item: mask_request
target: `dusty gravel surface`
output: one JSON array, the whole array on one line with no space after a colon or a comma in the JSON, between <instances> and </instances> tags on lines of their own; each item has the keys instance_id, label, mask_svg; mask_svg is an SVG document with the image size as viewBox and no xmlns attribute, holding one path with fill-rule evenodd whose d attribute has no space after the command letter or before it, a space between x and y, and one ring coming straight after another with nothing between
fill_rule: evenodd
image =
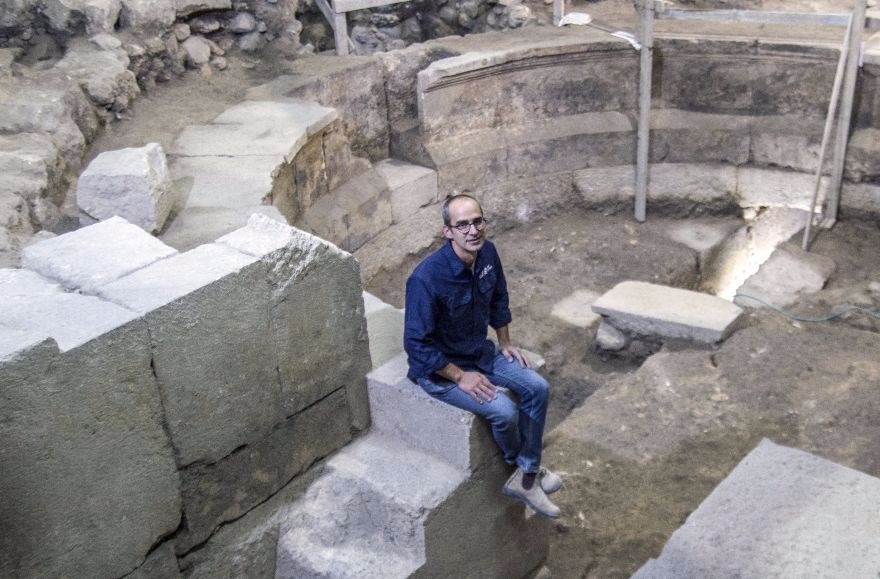
<instances>
[{"instance_id":1,"label":"dusty gravel surface","mask_svg":"<svg viewBox=\"0 0 880 579\"><path fill-rule=\"evenodd\" d=\"M547 465L565 474L566 486L557 496L565 516L556 524L548 564L555 578L626 578L648 558L657 555L667 538L762 437L810 451L880 477L880 397L880 321L855 313L835 322L820 324L795 323L763 309L750 315L749 325L717 348L668 346L640 366L638 361L598 356L593 344L596 323L583 329L552 316L553 306L579 289L601 294L621 280L634 279L692 288L699 281L699 264L694 252L664 235L671 222L657 217L640 226L625 215L608 216L594 213L573 213L492 235L504 260L511 291L515 340L547 357L547 373L553 387L545 459ZM91 147L90 158L101 151L157 141L167 149L183 126L205 122L242 98L246 89L284 72L287 61L283 58L248 62L230 58L230 68L206 78L195 73L150 90L135 104L130 118L112 124ZM820 234L813 250L834 259L838 268L823 291L803 298L789 309L812 316L830 312L833 307L847 303L880 310L880 228L875 220L843 220L831 231ZM631 1L576 2L573 7L614 25L632 22ZM369 288L390 302L399 304L407 271L401 270ZM797 2L804 9L845 10L849 2ZM796 7L788 1L766 4L765 8ZM664 390L667 382L674 385L675 397ZM544 3L531 3L538 12Z\"/></svg>"}]
</instances>

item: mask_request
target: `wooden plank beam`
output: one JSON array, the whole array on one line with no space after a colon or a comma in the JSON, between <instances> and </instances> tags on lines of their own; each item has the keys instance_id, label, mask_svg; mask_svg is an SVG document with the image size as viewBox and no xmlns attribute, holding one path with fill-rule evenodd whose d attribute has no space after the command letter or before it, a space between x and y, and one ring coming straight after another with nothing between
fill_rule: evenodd
<instances>
[{"instance_id":1,"label":"wooden plank beam","mask_svg":"<svg viewBox=\"0 0 880 579\"><path fill-rule=\"evenodd\" d=\"M847 61L840 115L838 121L833 162L826 209L826 227L833 226L837 218L847 145L849 139L851 116L854 100L856 83L858 74L859 57L865 24L866 6L867 0L855 0L854 8L852 16L853 21L848 50L850 55Z\"/></svg>"},{"instance_id":2,"label":"wooden plank beam","mask_svg":"<svg viewBox=\"0 0 880 579\"><path fill-rule=\"evenodd\" d=\"M733 22L766 24L821 25L846 26L849 15L844 13L807 13L772 11L729 10L702 10L676 9L658 9L656 19L665 20Z\"/></svg>"},{"instance_id":3,"label":"wooden plank beam","mask_svg":"<svg viewBox=\"0 0 880 579\"><path fill-rule=\"evenodd\" d=\"M330 25L334 28L334 14L330 6L327 2L327 0L315 0L316 4Z\"/></svg>"},{"instance_id":4,"label":"wooden plank beam","mask_svg":"<svg viewBox=\"0 0 880 579\"><path fill-rule=\"evenodd\" d=\"M336 12L347 12L369 8L394 4L402 2L407 0L334 0L334 7Z\"/></svg>"},{"instance_id":5,"label":"wooden plank beam","mask_svg":"<svg viewBox=\"0 0 880 579\"><path fill-rule=\"evenodd\" d=\"M653 38L653 28L655 9L655 0L639 0L638 7L640 16L639 35L639 40L641 44L640 55L639 114L636 171L636 184L634 208L634 216L637 221L644 222L646 218L647 192L650 128L651 98L652 94Z\"/></svg>"}]
</instances>

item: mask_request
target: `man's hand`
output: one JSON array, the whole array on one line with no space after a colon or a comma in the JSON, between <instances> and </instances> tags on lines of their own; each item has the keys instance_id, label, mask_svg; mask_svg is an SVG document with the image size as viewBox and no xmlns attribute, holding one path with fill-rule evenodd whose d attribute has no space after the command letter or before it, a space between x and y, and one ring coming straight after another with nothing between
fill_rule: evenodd
<instances>
[{"instance_id":1,"label":"man's hand","mask_svg":"<svg viewBox=\"0 0 880 579\"><path fill-rule=\"evenodd\" d=\"M512 362L515 358L519 363L522 368L530 368L532 367L530 362L520 349L509 344L499 346L502 354L508 362Z\"/></svg>"},{"instance_id":2,"label":"man's hand","mask_svg":"<svg viewBox=\"0 0 880 579\"><path fill-rule=\"evenodd\" d=\"M493 400L497 397L497 388L482 374L478 372L462 372L460 379L457 381L457 385L460 389L468 394L481 404Z\"/></svg>"}]
</instances>

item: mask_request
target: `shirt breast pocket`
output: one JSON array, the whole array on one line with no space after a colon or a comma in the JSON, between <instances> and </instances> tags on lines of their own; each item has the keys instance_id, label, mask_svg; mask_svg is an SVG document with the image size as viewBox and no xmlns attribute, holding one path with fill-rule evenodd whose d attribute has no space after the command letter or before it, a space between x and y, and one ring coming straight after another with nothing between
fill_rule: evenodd
<instances>
[{"instance_id":1,"label":"shirt breast pocket","mask_svg":"<svg viewBox=\"0 0 880 579\"><path fill-rule=\"evenodd\" d=\"M483 277L479 279L478 284L479 290L482 295L486 297L490 297L495 287L497 279L497 273L493 270L486 273Z\"/></svg>"},{"instance_id":2,"label":"shirt breast pocket","mask_svg":"<svg viewBox=\"0 0 880 579\"><path fill-rule=\"evenodd\" d=\"M446 300L446 305L449 315L449 319L455 322L461 321L469 319L472 308L472 303L473 299L470 291L456 292Z\"/></svg>"}]
</instances>

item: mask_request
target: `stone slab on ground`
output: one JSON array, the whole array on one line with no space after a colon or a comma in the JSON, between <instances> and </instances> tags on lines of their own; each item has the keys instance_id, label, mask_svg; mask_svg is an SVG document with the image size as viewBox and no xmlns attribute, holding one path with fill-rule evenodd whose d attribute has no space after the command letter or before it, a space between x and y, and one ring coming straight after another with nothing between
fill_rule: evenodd
<instances>
[{"instance_id":1,"label":"stone slab on ground","mask_svg":"<svg viewBox=\"0 0 880 579\"><path fill-rule=\"evenodd\" d=\"M578 289L561 301L554 304L551 315L571 325L582 328L587 328L600 318L600 314L594 313L591 309L592 304L601 296L597 293L587 289Z\"/></svg>"},{"instance_id":2,"label":"stone slab on ground","mask_svg":"<svg viewBox=\"0 0 880 579\"><path fill-rule=\"evenodd\" d=\"M77 182L76 199L79 209L86 216L80 220L89 223L119 216L150 233L161 230L174 204L174 194L170 175L163 150L158 143L150 143L143 147L108 151L98 155L81 174Z\"/></svg>"},{"instance_id":3,"label":"stone slab on ground","mask_svg":"<svg viewBox=\"0 0 880 579\"><path fill-rule=\"evenodd\" d=\"M78 289L87 293L93 293L101 286L155 262L174 255L178 252L150 235L140 228L119 217L113 217L105 221L59 236L32 244L22 250L22 266L60 283L69 289Z\"/></svg>"},{"instance_id":4,"label":"stone slab on ground","mask_svg":"<svg viewBox=\"0 0 880 579\"><path fill-rule=\"evenodd\" d=\"M134 320L112 329L105 329L60 351L52 340L28 347L0 363L0 434L4 441L0 454L0 573L3 577L60 577L73 575L87 577L120 577L137 568L153 545L176 528L180 518L179 482L171 444L164 430L160 396L150 368L151 354L147 327L142 320ZM69 318L79 310L75 307L54 309L55 318ZM83 312L84 323L102 320L102 311ZM39 307L49 307L45 295L32 298ZM97 301L94 297L60 294L86 301Z\"/></svg>"},{"instance_id":5,"label":"stone slab on ground","mask_svg":"<svg viewBox=\"0 0 880 579\"><path fill-rule=\"evenodd\" d=\"M149 327L153 350L154 370L162 390L168 426L181 467L197 461L216 461L242 445L263 438L282 418L275 348L271 337L265 269L256 259L223 245L206 245L151 265L100 288L100 296L143 314Z\"/></svg>"},{"instance_id":6,"label":"stone slab on ground","mask_svg":"<svg viewBox=\"0 0 880 579\"><path fill-rule=\"evenodd\" d=\"M632 579L658 579L766 577L788 578L817 577L840 579L875 576L880 565L880 514L877 509L880 498L880 480L805 452L777 445L764 439L721 483L668 541L659 558L649 561L634 575Z\"/></svg>"},{"instance_id":7,"label":"stone slab on ground","mask_svg":"<svg viewBox=\"0 0 880 579\"><path fill-rule=\"evenodd\" d=\"M430 204L437 200L437 172L429 168L412 164L395 159L386 159L376 164L374 168L385 181L391 193L391 205L393 221L399 223L414 213L420 208Z\"/></svg>"},{"instance_id":8,"label":"stone slab on ground","mask_svg":"<svg viewBox=\"0 0 880 579\"><path fill-rule=\"evenodd\" d=\"M266 155L262 156L234 157L220 156L176 157L171 162L171 176L178 182L186 181L186 208L207 207L235 208L250 207L261 204L272 193L273 175L284 161L281 156Z\"/></svg>"},{"instance_id":9,"label":"stone slab on ground","mask_svg":"<svg viewBox=\"0 0 880 579\"><path fill-rule=\"evenodd\" d=\"M832 259L812 252L805 252L798 246L791 243L785 243L777 248L766 262L762 264L757 273L751 277L737 290L737 294L744 294L756 297L779 307L784 307L795 303L801 294L817 292L822 289L837 266ZM764 307L758 302L747 299L742 299L738 302L751 307Z\"/></svg>"},{"instance_id":10,"label":"stone slab on ground","mask_svg":"<svg viewBox=\"0 0 880 579\"><path fill-rule=\"evenodd\" d=\"M697 292L642 282L626 281L617 285L598 299L592 306L593 311L607 317L613 326L640 334L692 340L700 342L713 343L723 340L734 330L743 313L741 308L723 299Z\"/></svg>"}]
</instances>

